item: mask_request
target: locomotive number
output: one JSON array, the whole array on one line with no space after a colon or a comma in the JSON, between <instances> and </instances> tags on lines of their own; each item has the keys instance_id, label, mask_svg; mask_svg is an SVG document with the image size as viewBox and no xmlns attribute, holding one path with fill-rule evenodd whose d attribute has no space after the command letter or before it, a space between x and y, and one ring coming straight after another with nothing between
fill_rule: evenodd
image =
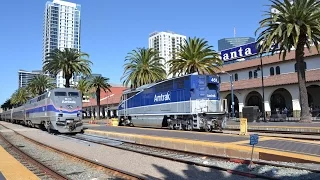
<instances>
[{"instance_id":1,"label":"locomotive number","mask_svg":"<svg viewBox=\"0 0 320 180\"><path fill-rule=\"evenodd\" d=\"M211 82L217 82L217 78L213 78L212 77Z\"/></svg>"}]
</instances>

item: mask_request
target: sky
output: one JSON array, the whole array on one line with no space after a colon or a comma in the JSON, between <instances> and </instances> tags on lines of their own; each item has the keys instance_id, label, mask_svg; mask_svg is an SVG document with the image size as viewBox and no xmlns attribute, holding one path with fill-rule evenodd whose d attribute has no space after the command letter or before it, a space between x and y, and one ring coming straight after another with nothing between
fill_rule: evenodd
<instances>
[{"instance_id":1,"label":"sky","mask_svg":"<svg viewBox=\"0 0 320 180\"><path fill-rule=\"evenodd\" d=\"M133 1L129 0L68 0L81 5L81 51L88 53L93 64L91 68L93 73L99 73L106 77L110 78L110 83L117 84L121 84L120 79L123 73L123 67L125 56L131 51L139 47L148 47L148 40L149 34L155 31L171 31L191 37L205 38L217 51L217 43L220 38L234 37L234 27L236 30L236 37L241 37L246 36L255 37L255 31L259 25L259 21L263 19L263 11L269 11L267 6L271 3L267 0L225 0L221 1L209 0L163 0L159 1L137 0ZM44 12L46 0L10 0L12 1L1 1L2 8L0 12L0 82L2 87L0 89L0 104L10 97L14 91L18 88L18 70L23 69L28 71L41 69L42 65L42 43Z\"/></svg>"}]
</instances>

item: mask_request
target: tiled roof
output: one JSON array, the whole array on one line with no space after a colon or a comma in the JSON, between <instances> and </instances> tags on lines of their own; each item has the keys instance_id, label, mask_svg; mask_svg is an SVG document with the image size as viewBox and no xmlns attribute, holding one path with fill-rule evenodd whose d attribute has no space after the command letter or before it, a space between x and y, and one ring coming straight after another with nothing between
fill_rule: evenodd
<instances>
[{"instance_id":1,"label":"tiled roof","mask_svg":"<svg viewBox=\"0 0 320 180\"><path fill-rule=\"evenodd\" d=\"M221 68L222 70L230 73L232 71L249 68L260 66L260 58L258 58L256 59L248 60L234 63L225 65ZM263 64L270 64L277 63L283 61L281 56L279 59L279 54L274 54L276 55L262 57L262 60ZM305 57L317 55L318 53L315 47L311 47L311 52L305 48ZM290 61L295 59L295 51L291 51L289 54L288 52L284 61Z\"/></svg>"},{"instance_id":2,"label":"tiled roof","mask_svg":"<svg viewBox=\"0 0 320 180\"><path fill-rule=\"evenodd\" d=\"M111 87L111 92L107 92L107 93L103 91L100 92L100 103L101 105L114 104L119 104L123 90L127 89L125 88L127 87ZM96 99L94 99L90 98L89 102L85 102L83 103L83 107L96 106Z\"/></svg>"},{"instance_id":3,"label":"tiled roof","mask_svg":"<svg viewBox=\"0 0 320 180\"><path fill-rule=\"evenodd\" d=\"M264 77L264 85L265 87L272 86L283 85L294 84L298 83L297 73L289 73L287 74L283 74L266 77ZM262 86L262 82L261 78L255 78L253 79L234 81L234 90L249 89L254 88L258 88ZM320 81L320 70L318 69L316 70L310 70L306 72L306 80L307 82L311 82ZM230 82L223 82L225 83L221 83L220 89L222 92L225 91L231 91Z\"/></svg>"}]
</instances>

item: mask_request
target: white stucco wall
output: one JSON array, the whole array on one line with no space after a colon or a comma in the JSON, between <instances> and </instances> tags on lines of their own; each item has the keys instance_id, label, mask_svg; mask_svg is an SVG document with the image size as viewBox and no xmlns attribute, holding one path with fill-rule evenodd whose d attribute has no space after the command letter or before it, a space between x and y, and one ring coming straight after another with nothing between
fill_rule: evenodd
<instances>
[{"instance_id":1,"label":"white stucco wall","mask_svg":"<svg viewBox=\"0 0 320 180\"><path fill-rule=\"evenodd\" d=\"M263 68L264 77L270 76L270 68L273 67L274 67L274 72L276 76L276 67L279 66L280 68L280 72L281 74L285 74L295 72L294 65L295 65L295 61L285 61L274 64L272 64L264 65ZM315 56L313 57L307 57L305 60L305 61L307 65L307 70L309 70L320 69L320 56ZM242 69L230 72L228 73L233 75L237 73L238 75L238 80L245 80L249 79L249 71L252 71L254 78L254 70L257 70L257 67L253 67L255 68ZM230 82L230 76L227 74L220 74L221 78L221 82ZM261 77L261 71L257 71L258 73L258 77Z\"/></svg>"},{"instance_id":2,"label":"white stucco wall","mask_svg":"<svg viewBox=\"0 0 320 180\"><path fill-rule=\"evenodd\" d=\"M291 94L287 95L284 96L286 101L286 104L287 108L293 109L293 111L297 111L301 110L299 100L299 89L297 84L292 84L294 85L288 85L269 87L265 87L264 90L265 102L264 100L265 109L266 113L271 111L271 104L270 100L273 93L278 89L282 88L286 90ZM246 106L246 101L249 94L249 93L254 91L258 92L261 96L262 98L262 88L257 88L255 89L236 90L235 89L234 94L238 99L239 103L239 112L243 112L242 111L243 106ZM317 95L320 91L315 89L312 90L308 89L308 93L313 97L314 105L319 106L320 106L320 96L318 95ZM227 95L228 95L232 92L229 91L227 92L221 92L221 98L225 99ZM313 85L317 85L320 86L320 82L316 82L314 83L307 83L307 86ZM291 101L289 100L287 99L291 99ZM228 106L230 106L229 103Z\"/></svg>"}]
</instances>

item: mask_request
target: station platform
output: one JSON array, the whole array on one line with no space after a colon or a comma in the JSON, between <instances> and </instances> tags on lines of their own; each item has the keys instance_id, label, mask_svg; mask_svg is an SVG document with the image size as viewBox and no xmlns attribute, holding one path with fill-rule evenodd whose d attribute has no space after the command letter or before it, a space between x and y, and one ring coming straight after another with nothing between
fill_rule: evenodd
<instances>
[{"instance_id":1,"label":"station platform","mask_svg":"<svg viewBox=\"0 0 320 180\"><path fill-rule=\"evenodd\" d=\"M252 148L249 144L249 135L242 136L231 134L227 134L190 131L182 131L163 129L157 129L133 127L111 126L90 126L85 131L86 134L101 135L111 138L133 142L140 144L171 149L198 153L206 155L217 155L232 158L237 158L250 159ZM315 163L320 164L320 142L314 141L273 137L259 136L259 142L255 147L253 155L254 159L258 160L281 161L286 162L309 163Z\"/></svg>"},{"instance_id":2,"label":"station platform","mask_svg":"<svg viewBox=\"0 0 320 180\"><path fill-rule=\"evenodd\" d=\"M305 123L293 122L248 122L248 131L252 130L267 131L289 132L304 133L320 133L320 122ZM239 130L240 128L240 122L234 121L229 121L228 120L226 129L235 130Z\"/></svg>"},{"instance_id":3,"label":"station platform","mask_svg":"<svg viewBox=\"0 0 320 180\"><path fill-rule=\"evenodd\" d=\"M4 149L0 146L0 180L4 179L5 180L30 180L41 180L38 177L24 166L12 156Z\"/></svg>"}]
</instances>

